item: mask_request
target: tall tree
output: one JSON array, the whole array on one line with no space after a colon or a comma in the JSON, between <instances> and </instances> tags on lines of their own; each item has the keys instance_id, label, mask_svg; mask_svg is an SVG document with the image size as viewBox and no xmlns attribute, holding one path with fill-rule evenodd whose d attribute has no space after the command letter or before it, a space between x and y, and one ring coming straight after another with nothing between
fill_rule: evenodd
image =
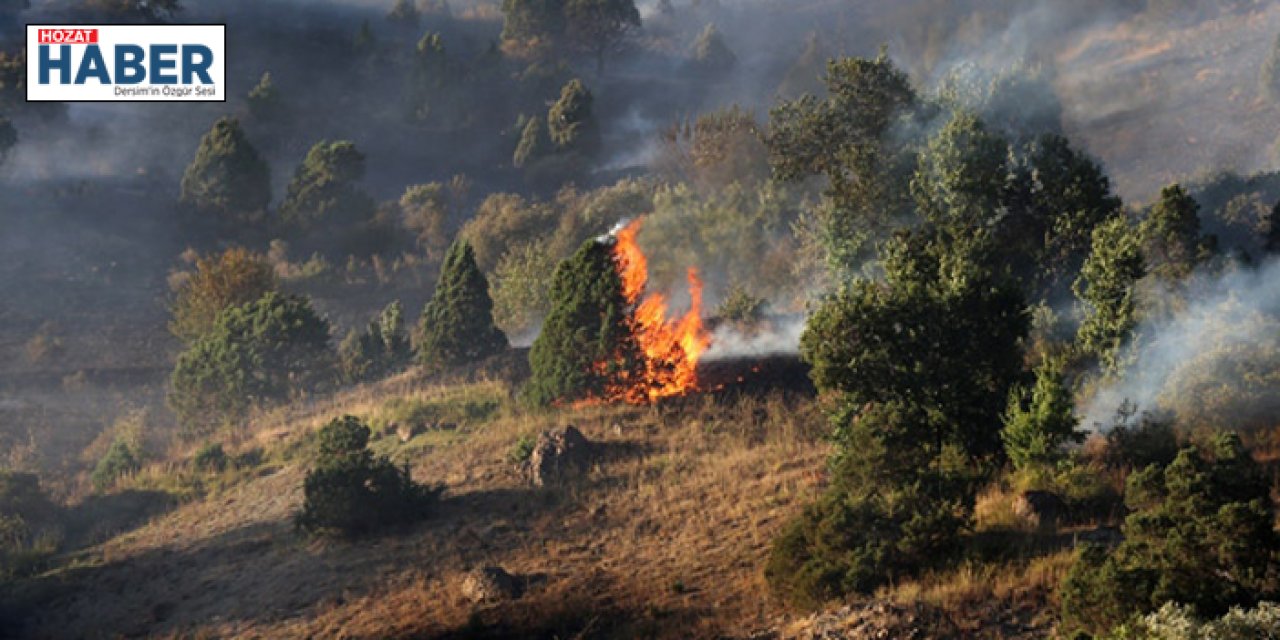
<instances>
[{"instance_id":1,"label":"tall tree","mask_svg":"<svg viewBox=\"0 0 1280 640\"><path fill-rule=\"evenodd\" d=\"M1124 367L1122 348L1128 341L1138 323L1135 284L1147 273L1139 235L1121 214L1094 229L1092 240L1092 250L1073 286L1074 291L1085 308L1085 317L1078 331L1077 341L1084 352L1098 358L1108 372L1116 374Z\"/></svg>"},{"instance_id":2,"label":"tall tree","mask_svg":"<svg viewBox=\"0 0 1280 640\"><path fill-rule=\"evenodd\" d=\"M576 46L593 54L596 58L598 75L604 73L606 54L617 46L629 32L640 27L641 18L633 0L565 0L564 10L567 33Z\"/></svg>"},{"instance_id":3,"label":"tall tree","mask_svg":"<svg viewBox=\"0 0 1280 640\"><path fill-rule=\"evenodd\" d=\"M236 118L220 118L202 138L194 159L186 169L181 182L181 202L200 211L212 213L229 220L240 221L261 218L271 198L269 166L248 140Z\"/></svg>"},{"instance_id":4,"label":"tall tree","mask_svg":"<svg viewBox=\"0 0 1280 640\"><path fill-rule=\"evenodd\" d=\"M632 331L631 311L624 293L613 250L615 241L588 240L573 255L558 266L550 290L551 311L529 354L532 376L523 393L527 401L541 405L603 396L612 385L629 378L634 379L643 365Z\"/></svg>"},{"instance_id":5,"label":"tall tree","mask_svg":"<svg viewBox=\"0 0 1280 640\"><path fill-rule=\"evenodd\" d=\"M1168 281L1177 281L1186 278L1202 260L1204 247L1200 232L1199 205L1180 185L1174 184L1163 189L1160 198L1150 211L1140 227L1145 256L1150 272Z\"/></svg>"},{"instance_id":6,"label":"tall tree","mask_svg":"<svg viewBox=\"0 0 1280 640\"><path fill-rule=\"evenodd\" d=\"M476 264L474 252L465 240L454 241L445 257L436 289L430 302L425 306L420 321L419 361L430 368L440 369L477 361L501 352L508 347L507 337L494 325L491 300L486 279Z\"/></svg>"}]
</instances>

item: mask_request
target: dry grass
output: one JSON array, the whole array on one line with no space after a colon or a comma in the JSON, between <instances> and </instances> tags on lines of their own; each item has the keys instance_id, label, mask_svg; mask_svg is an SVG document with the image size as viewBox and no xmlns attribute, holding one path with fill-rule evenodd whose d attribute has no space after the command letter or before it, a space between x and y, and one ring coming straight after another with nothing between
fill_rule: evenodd
<instances>
[{"instance_id":1,"label":"dry grass","mask_svg":"<svg viewBox=\"0 0 1280 640\"><path fill-rule=\"evenodd\" d=\"M463 386L426 385L410 374L332 398L308 400L254 417L253 426L227 440L229 454L262 447L271 461L238 483L182 506L140 528L99 545L76 559L78 566L44 577L42 587L51 594L42 604L33 630L42 637L81 637L102 633L236 637L370 637L499 634L516 629L565 636L588 630L589 635L634 634L668 637L712 637L764 627L778 610L769 597L760 571L769 543L783 522L820 491L827 447L817 436L824 423L810 401L691 399L663 408L593 407L564 412L526 413L506 404L482 421L463 424L450 436L429 433L405 444L388 437L375 445L410 463L418 481L447 483L448 490L435 515L419 526L357 543L310 542L294 534L290 517L300 503L310 434L330 418L345 412L375 419L393 397L448 407L507 393L502 383L485 381ZM585 477L570 486L541 490L530 487L506 458L517 438L560 424L574 424L602 447L601 459ZM458 586L466 569L494 563L533 579L533 588L519 601L479 609L458 599ZM132 480L156 483L166 469L155 466Z\"/></svg>"}]
</instances>

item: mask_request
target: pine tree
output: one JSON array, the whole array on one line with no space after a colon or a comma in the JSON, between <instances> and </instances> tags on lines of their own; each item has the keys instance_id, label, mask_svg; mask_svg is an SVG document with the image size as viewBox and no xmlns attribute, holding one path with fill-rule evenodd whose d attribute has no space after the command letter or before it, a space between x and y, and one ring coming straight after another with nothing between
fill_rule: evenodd
<instances>
[{"instance_id":1,"label":"pine tree","mask_svg":"<svg viewBox=\"0 0 1280 640\"><path fill-rule=\"evenodd\" d=\"M194 158L186 170L181 182L181 202L200 211L212 213L230 220L255 219L263 214L271 198L269 166L248 140L236 119L220 118L202 138Z\"/></svg>"},{"instance_id":2,"label":"pine tree","mask_svg":"<svg viewBox=\"0 0 1280 640\"><path fill-rule=\"evenodd\" d=\"M559 99L550 108L547 118L548 131L551 141L562 150L576 150L589 154L594 152L599 142L599 133L592 113L593 97L591 93L579 79L573 79L563 86Z\"/></svg>"},{"instance_id":3,"label":"pine tree","mask_svg":"<svg viewBox=\"0 0 1280 640\"><path fill-rule=\"evenodd\" d=\"M349 141L320 141L311 148L288 186L286 197L279 207L280 218L288 224L305 227L322 221L344 223L358 223L367 221L374 211L374 202L358 185L365 172L365 156Z\"/></svg>"},{"instance_id":4,"label":"pine tree","mask_svg":"<svg viewBox=\"0 0 1280 640\"><path fill-rule=\"evenodd\" d=\"M1074 291L1085 308L1086 316L1078 331L1077 341L1084 352L1098 358L1110 374L1118 373L1123 365L1121 351L1139 321L1135 296L1135 284L1147 273L1139 236L1123 216L1118 215L1094 229L1092 240L1092 250L1073 286Z\"/></svg>"},{"instance_id":5,"label":"pine tree","mask_svg":"<svg viewBox=\"0 0 1280 640\"><path fill-rule=\"evenodd\" d=\"M1061 455L1061 446L1070 441L1080 442L1083 438L1083 432L1077 430L1079 421L1074 412L1073 396L1064 379L1063 362L1056 358L1047 358L1037 367L1035 384L1030 390L1016 389L1010 394L1009 407L1004 417L1004 428L1001 434L1005 450L1015 467L1022 468L1035 464L1054 463Z\"/></svg>"},{"instance_id":6,"label":"pine tree","mask_svg":"<svg viewBox=\"0 0 1280 640\"><path fill-rule=\"evenodd\" d=\"M551 311L530 351L532 377L524 392L525 398L533 404L542 405L601 396L612 384L637 374L642 363L632 332L629 304L625 297L613 250L613 241L589 240L557 268L550 290Z\"/></svg>"},{"instance_id":7,"label":"pine tree","mask_svg":"<svg viewBox=\"0 0 1280 640\"><path fill-rule=\"evenodd\" d=\"M1200 235L1199 204L1179 185L1175 184L1163 189L1159 200L1152 208L1140 229L1144 247L1144 253L1150 272L1167 280L1175 281L1185 279L1202 260L1201 249L1203 242Z\"/></svg>"},{"instance_id":8,"label":"pine tree","mask_svg":"<svg viewBox=\"0 0 1280 640\"><path fill-rule=\"evenodd\" d=\"M438 369L469 363L500 353L507 348L507 337L494 325L491 300L486 279L476 264L474 252L469 243L460 239L451 246L444 260L434 295L423 311L420 322L419 360L428 367Z\"/></svg>"}]
</instances>

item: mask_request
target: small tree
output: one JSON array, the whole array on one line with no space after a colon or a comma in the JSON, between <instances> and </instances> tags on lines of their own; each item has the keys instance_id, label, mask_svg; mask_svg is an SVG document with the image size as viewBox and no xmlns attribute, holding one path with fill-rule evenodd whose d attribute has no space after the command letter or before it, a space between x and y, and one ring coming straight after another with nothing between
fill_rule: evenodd
<instances>
[{"instance_id":1,"label":"small tree","mask_svg":"<svg viewBox=\"0 0 1280 640\"><path fill-rule=\"evenodd\" d=\"M594 153L599 143L599 134L592 112L593 96L580 80L574 78L563 87L559 98L551 107L547 115L548 131L551 141L561 150L574 150L589 154Z\"/></svg>"},{"instance_id":2,"label":"small tree","mask_svg":"<svg viewBox=\"0 0 1280 640\"><path fill-rule=\"evenodd\" d=\"M540 116L536 115L525 120L523 126L517 126L520 130L520 137L513 155L513 165L517 168L524 168L547 154L550 150L551 143L544 126L544 119Z\"/></svg>"},{"instance_id":3,"label":"small tree","mask_svg":"<svg viewBox=\"0 0 1280 640\"><path fill-rule=\"evenodd\" d=\"M565 27L563 8L565 0L503 0L501 7L504 16L502 39L507 41L524 42L543 40L553 40L563 34Z\"/></svg>"},{"instance_id":4,"label":"small tree","mask_svg":"<svg viewBox=\"0 0 1280 640\"><path fill-rule=\"evenodd\" d=\"M370 434L369 428L356 417L346 416L330 421L318 434L319 450L315 466L308 474L304 482L304 504L295 517L295 524L310 535L331 533L349 537L372 532L381 527L412 522L423 517L440 492L439 488L423 486L413 482L407 467L397 467L385 456L374 456L367 446Z\"/></svg>"},{"instance_id":5,"label":"small tree","mask_svg":"<svg viewBox=\"0 0 1280 640\"><path fill-rule=\"evenodd\" d=\"M256 86L248 93L246 101L250 114L259 121L268 122L276 120L282 113L282 100L269 72L264 72Z\"/></svg>"},{"instance_id":6,"label":"small tree","mask_svg":"<svg viewBox=\"0 0 1280 640\"><path fill-rule=\"evenodd\" d=\"M210 331L196 340L179 357L170 381L169 402L187 433L198 435L242 415L256 403L280 399L314 379L326 364L329 324L313 311L308 299L271 292L254 302L224 310Z\"/></svg>"},{"instance_id":7,"label":"small tree","mask_svg":"<svg viewBox=\"0 0 1280 640\"><path fill-rule=\"evenodd\" d=\"M632 331L629 303L625 297L613 250L613 241L588 240L572 256L557 267L550 289L551 311L530 351L531 379L523 392L526 399L537 406L601 396L620 380L635 379L643 364Z\"/></svg>"},{"instance_id":8,"label":"small tree","mask_svg":"<svg viewBox=\"0 0 1280 640\"><path fill-rule=\"evenodd\" d=\"M271 265L261 256L237 247L221 253L197 258L194 271L178 282L171 311L170 332L188 344L209 331L223 310L255 301L277 288L277 281Z\"/></svg>"},{"instance_id":9,"label":"small tree","mask_svg":"<svg viewBox=\"0 0 1280 640\"><path fill-rule=\"evenodd\" d=\"M708 24L700 34L693 44L691 52L691 59L694 69L705 74L718 76L730 72L737 62L737 57L727 45L723 37L713 24Z\"/></svg>"},{"instance_id":10,"label":"small tree","mask_svg":"<svg viewBox=\"0 0 1280 640\"><path fill-rule=\"evenodd\" d=\"M1179 185L1175 184L1162 190L1160 199L1152 208L1140 227L1146 263L1151 273L1167 280L1174 281L1185 279L1202 260L1202 239L1200 235L1199 204Z\"/></svg>"},{"instance_id":11,"label":"small tree","mask_svg":"<svg viewBox=\"0 0 1280 640\"><path fill-rule=\"evenodd\" d=\"M118 438L112 442L105 455L97 463L91 476L91 480L95 489L100 492L108 490L121 477L136 472L141 466L141 452L137 451L124 439Z\"/></svg>"},{"instance_id":12,"label":"small tree","mask_svg":"<svg viewBox=\"0 0 1280 640\"><path fill-rule=\"evenodd\" d=\"M349 141L320 141L311 148L288 186L286 196L279 209L281 219L286 223L305 228L322 222L335 223L366 222L374 213L374 201L357 185L365 173L365 156Z\"/></svg>"},{"instance_id":13,"label":"small tree","mask_svg":"<svg viewBox=\"0 0 1280 640\"><path fill-rule=\"evenodd\" d=\"M1050 464L1061 458L1061 447L1069 442L1082 442L1085 434L1077 429L1079 421L1075 415L1072 394L1064 379L1063 362L1057 358L1047 358L1037 367L1035 384L1029 391L1019 388L1011 393L1008 408L1004 417L1004 428L1001 434L1005 450L1015 467L1022 468L1037 464Z\"/></svg>"},{"instance_id":14,"label":"small tree","mask_svg":"<svg viewBox=\"0 0 1280 640\"><path fill-rule=\"evenodd\" d=\"M633 0L565 0L564 11L568 35L578 47L593 54L596 58L598 75L604 73L606 54L612 49L616 48L629 32L640 27L641 18Z\"/></svg>"},{"instance_id":15,"label":"small tree","mask_svg":"<svg viewBox=\"0 0 1280 640\"><path fill-rule=\"evenodd\" d=\"M400 301L396 300L386 306L362 333L352 330L340 345L338 353L340 370L347 382L357 382L373 378L393 371L407 363L411 358L412 354L408 338L404 332L403 309Z\"/></svg>"},{"instance_id":16,"label":"small tree","mask_svg":"<svg viewBox=\"0 0 1280 640\"><path fill-rule=\"evenodd\" d=\"M448 247L452 218L464 199L469 188L468 182L464 176L456 176L447 184L436 182L409 186L400 198L399 203L404 226L417 235L416 244L433 260L442 259Z\"/></svg>"},{"instance_id":17,"label":"small tree","mask_svg":"<svg viewBox=\"0 0 1280 640\"><path fill-rule=\"evenodd\" d=\"M181 183L181 202L199 211L212 213L229 220L259 219L264 214L271 197L269 166L248 140L236 119L221 117L202 138L194 158L184 173Z\"/></svg>"},{"instance_id":18,"label":"small tree","mask_svg":"<svg viewBox=\"0 0 1280 640\"><path fill-rule=\"evenodd\" d=\"M451 246L445 258L433 297L423 310L420 322L419 360L428 367L438 369L474 362L501 352L508 347L506 336L494 325L492 310L493 306L485 277L476 264L474 253L469 243L461 239Z\"/></svg>"},{"instance_id":19,"label":"small tree","mask_svg":"<svg viewBox=\"0 0 1280 640\"><path fill-rule=\"evenodd\" d=\"M1116 374L1123 368L1122 349L1139 321L1135 295L1135 284L1147 273L1139 236L1122 216L1118 215L1098 226L1092 234L1092 251L1084 263L1073 289L1085 308L1085 318L1078 331L1077 341L1084 352L1098 358L1109 373Z\"/></svg>"}]
</instances>

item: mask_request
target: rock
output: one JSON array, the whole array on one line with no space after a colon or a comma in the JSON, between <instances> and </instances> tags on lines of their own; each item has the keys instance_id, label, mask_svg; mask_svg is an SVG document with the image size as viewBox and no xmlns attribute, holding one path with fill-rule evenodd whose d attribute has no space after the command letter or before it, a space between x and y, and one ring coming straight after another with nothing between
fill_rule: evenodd
<instances>
[{"instance_id":1,"label":"rock","mask_svg":"<svg viewBox=\"0 0 1280 640\"><path fill-rule=\"evenodd\" d=\"M537 486L545 486L556 482L571 473L580 473L590 467L592 456L592 445L575 426L566 427L545 431L539 435L528 461L527 472L532 483Z\"/></svg>"},{"instance_id":2,"label":"rock","mask_svg":"<svg viewBox=\"0 0 1280 640\"><path fill-rule=\"evenodd\" d=\"M518 579L499 566L485 566L468 573L461 584L461 593L463 597L474 603L498 602L508 600L517 599L523 594Z\"/></svg>"},{"instance_id":3,"label":"rock","mask_svg":"<svg viewBox=\"0 0 1280 640\"><path fill-rule=\"evenodd\" d=\"M426 431L422 425L397 425L396 433L401 442L405 443Z\"/></svg>"},{"instance_id":4,"label":"rock","mask_svg":"<svg viewBox=\"0 0 1280 640\"><path fill-rule=\"evenodd\" d=\"M1025 491L1014 501L1013 508L1015 514L1031 526L1043 530L1054 530L1065 517L1067 509L1066 503L1054 493L1045 491Z\"/></svg>"}]
</instances>

